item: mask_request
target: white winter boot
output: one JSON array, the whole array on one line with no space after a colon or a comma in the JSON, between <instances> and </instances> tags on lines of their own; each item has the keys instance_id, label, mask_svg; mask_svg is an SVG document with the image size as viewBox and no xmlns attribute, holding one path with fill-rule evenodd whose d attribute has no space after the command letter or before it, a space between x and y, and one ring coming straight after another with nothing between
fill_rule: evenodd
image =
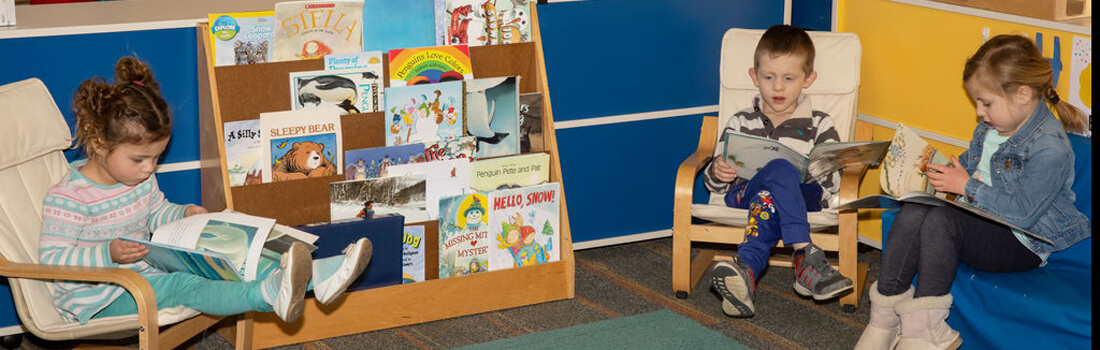
<instances>
[{"instance_id":1,"label":"white winter boot","mask_svg":"<svg viewBox=\"0 0 1100 350\"><path fill-rule=\"evenodd\" d=\"M962 343L959 333L951 328L946 322L953 297L948 294L943 296L929 297L920 297L898 303L895 308L900 316L901 322L902 337L896 349L922 349L957 349Z\"/></svg>"},{"instance_id":2,"label":"white winter boot","mask_svg":"<svg viewBox=\"0 0 1100 350\"><path fill-rule=\"evenodd\" d=\"M898 303L912 299L915 290L911 287L901 294L890 296L884 296L878 292L877 281L870 285L869 296L871 304L870 317L868 324L855 346L855 350L875 350L894 349L901 337L901 320L894 308Z\"/></svg>"}]
</instances>

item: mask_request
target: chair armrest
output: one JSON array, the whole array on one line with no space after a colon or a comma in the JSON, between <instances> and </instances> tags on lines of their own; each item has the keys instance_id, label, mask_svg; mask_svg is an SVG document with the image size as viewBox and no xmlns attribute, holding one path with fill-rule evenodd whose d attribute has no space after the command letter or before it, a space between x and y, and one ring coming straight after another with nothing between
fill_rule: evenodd
<instances>
[{"instance_id":1,"label":"chair armrest","mask_svg":"<svg viewBox=\"0 0 1100 350\"><path fill-rule=\"evenodd\" d=\"M157 325L157 309L156 298L151 286L145 278L136 271L120 268L52 265L16 263L0 257L0 276L11 278L22 278L44 280L63 280L93 282L105 282L117 284L129 291L137 303L139 320L143 324Z\"/></svg>"},{"instance_id":2,"label":"chair armrest","mask_svg":"<svg viewBox=\"0 0 1100 350\"><path fill-rule=\"evenodd\" d=\"M859 197L859 187L862 181L864 175L869 167L869 165L864 164L862 165L858 165L846 167L841 174L840 183L840 189L838 195L838 203L847 203L856 199Z\"/></svg>"},{"instance_id":3,"label":"chair armrest","mask_svg":"<svg viewBox=\"0 0 1100 350\"><path fill-rule=\"evenodd\" d=\"M695 152L688 156L681 164L678 169L675 184L675 201L674 206L686 208L690 207L696 178L703 167L710 159L713 154L716 142L715 138L718 118L715 116L704 116L701 127L698 146Z\"/></svg>"}]
</instances>

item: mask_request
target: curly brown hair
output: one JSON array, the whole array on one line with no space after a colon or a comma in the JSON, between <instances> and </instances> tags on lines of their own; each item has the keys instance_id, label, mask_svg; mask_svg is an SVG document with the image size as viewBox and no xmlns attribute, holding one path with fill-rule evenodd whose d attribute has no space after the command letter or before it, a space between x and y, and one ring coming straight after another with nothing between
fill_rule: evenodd
<instances>
[{"instance_id":1,"label":"curly brown hair","mask_svg":"<svg viewBox=\"0 0 1100 350\"><path fill-rule=\"evenodd\" d=\"M109 84L102 78L96 77L83 81L74 93L73 100L73 110L76 117L76 147L83 149L89 157L97 147L110 151L119 145L128 143L143 144L163 140L171 135L172 126L168 105L160 94L159 85L146 64L134 57L123 57L115 65L115 83Z\"/></svg>"}]
</instances>

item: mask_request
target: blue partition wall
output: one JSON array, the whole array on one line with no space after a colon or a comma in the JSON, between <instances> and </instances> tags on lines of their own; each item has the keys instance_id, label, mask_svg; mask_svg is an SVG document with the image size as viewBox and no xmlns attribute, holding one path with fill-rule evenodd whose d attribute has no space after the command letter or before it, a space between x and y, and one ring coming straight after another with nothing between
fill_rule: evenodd
<instances>
[{"instance_id":1,"label":"blue partition wall","mask_svg":"<svg viewBox=\"0 0 1100 350\"><path fill-rule=\"evenodd\" d=\"M719 43L726 28L764 28L783 21L783 1L738 1L706 0L690 2L691 6L675 0L601 0L562 2L538 5L552 106L558 127L557 134L574 243L666 230L671 227L672 194L676 167L696 146L701 113L717 111ZM13 53L0 56L0 85L32 77L42 78L71 124L72 93L82 80L97 76L113 81L113 67L119 56L134 55L149 63L175 116L175 133L162 163L179 170L158 173L162 189L172 202L199 203L199 175L197 55L195 31L191 27L139 31L0 39L0 52Z\"/></svg>"}]
</instances>

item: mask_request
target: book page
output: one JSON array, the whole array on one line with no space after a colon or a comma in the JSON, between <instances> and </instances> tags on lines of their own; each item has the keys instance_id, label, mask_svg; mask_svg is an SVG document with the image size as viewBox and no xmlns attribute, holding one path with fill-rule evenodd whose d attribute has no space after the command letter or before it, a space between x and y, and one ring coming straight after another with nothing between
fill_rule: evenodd
<instances>
[{"instance_id":1,"label":"book page","mask_svg":"<svg viewBox=\"0 0 1100 350\"><path fill-rule=\"evenodd\" d=\"M241 281L242 279L233 263L222 254L194 249L188 249L147 241L137 240L122 236L121 240L135 242L144 245L149 251L143 260L160 270L170 272L186 272L209 279L216 280Z\"/></svg>"},{"instance_id":2,"label":"book page","mask_svg":"<svg viewBox=\"0 0 1100 350\"><path fill-rule=\"evenodd\" d=\"M1012 224L993 214L965 203L947 199L920 191L914 191L905 194L899 198L900 201L905 202L917 203L936 206L949 205L968 211L989 220L1008 227L1012 229L1017 230L1042 241L1054 244L1049 239L1036 234Z\"/></svg>"},{"instance_id":3,"label":"book page","mask_svg":"<svg viewBox=\"0 0 1100 350\"><path fill-rule=\"evenodd\" d=\"M257 266L263 246L275 223L274 219L263 218L235 212L219 212L194 215L161 226L153 234L150 241L164 245L219 253L227 257L237 269L238 273L246 280L255 279Z\"/></svg>"},{"instance_id":4,"label":"book page","mask_svg":"<svg viewBox=\"0 0 1100 350\"><path fill-rule=\"evenodd\" d=\"M735 132L726 132L725 137L725 143L722 155L722 159L737 170L737 176L746 179L750 179L771 160L778 159L785 159L799 169L802 179L807 179L806 167L807 159L798 152L774 140Z\"/></svg>"},{"instance_id":5,"label":"book page","mask_svg":"<svg viewBox=\"0 0 1100 350\"><path fill-rule=\"evenodd\" d=\"M929 163L945 165L950 163L947 157L923 140L916 132L900 123L883 162L880 175L880 186L884 192L896 196L915 191L922 191L928 193L935 193L934 188L928 183L925 173Z\"/></svg>"},{"instance_id":6,"label":"book page","mask_svg":"<svg viewBox=\"0 0 1100 350\"><path fill-rule=\"evenodd\" d=\"M878 165L883 158L890 144L888 141L863 141L859 142L830 142L817 145L810 152L810 160L807 167L810 178L819 178L849 166L860 165Z\"/></svg>"}]
</instances>

